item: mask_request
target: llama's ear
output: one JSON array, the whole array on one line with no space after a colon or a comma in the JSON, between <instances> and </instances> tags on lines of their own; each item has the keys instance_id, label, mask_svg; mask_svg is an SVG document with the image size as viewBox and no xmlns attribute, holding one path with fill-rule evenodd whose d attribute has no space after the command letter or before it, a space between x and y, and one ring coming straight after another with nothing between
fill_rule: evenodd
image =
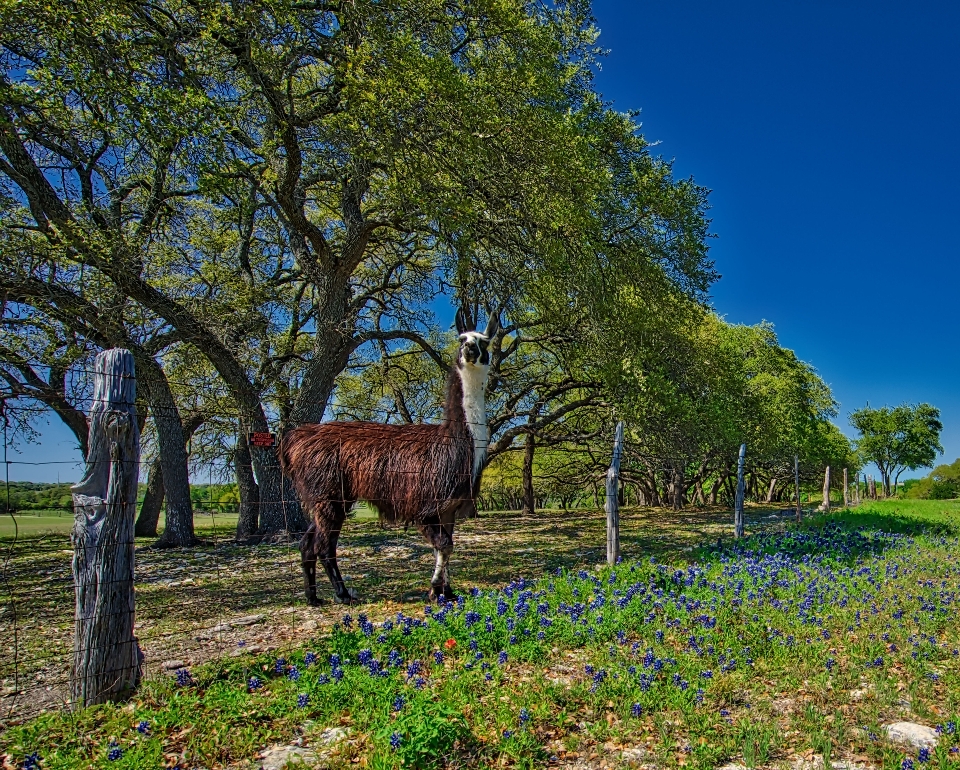
<instances>
[{"instance_id":1,"label":"llama's ear","mask_svg":"<svg viewBox=\"0 0 960 770\"><path fill-rule=\"evenodd\" d=\"M456 311L455 322L458 335L462 335L469 330L463 309L462 307Z\"/></svg>"},{"instance_id":2,"label":"llama's ear","mask_svg":"<svg viewBox=\"0 0 960 770\"><path fill-rule=\"evenodd\" d=\"M495 307L487 306L488 312L488 320L484 335L488 340L492 340L500 329L500 316L506 305L508 300L506 297L502 302L498 303Z\"/></svg>"}]
</instances>

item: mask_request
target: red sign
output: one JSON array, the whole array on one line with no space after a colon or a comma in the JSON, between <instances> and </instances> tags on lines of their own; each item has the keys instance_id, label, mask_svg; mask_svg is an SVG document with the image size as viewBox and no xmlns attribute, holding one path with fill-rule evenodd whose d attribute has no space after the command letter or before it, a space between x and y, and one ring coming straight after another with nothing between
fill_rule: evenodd
<instances>
[{"instance_id":1,"label":"red sign","mask_svg":"<svg viewBox=\"0 0 960 770\"><path fill-rule=\"evenodd\" d=\"M251 446L263 448L269 448L275 446L276 442L276 438L273 433L265 432L251 432L248 437L248 442Z\"/></svg>"}]
</instances>

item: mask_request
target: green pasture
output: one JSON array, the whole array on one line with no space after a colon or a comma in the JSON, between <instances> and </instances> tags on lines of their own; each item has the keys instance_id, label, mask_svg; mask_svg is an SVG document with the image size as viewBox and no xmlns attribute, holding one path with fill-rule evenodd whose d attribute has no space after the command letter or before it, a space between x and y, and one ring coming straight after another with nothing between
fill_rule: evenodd
<instances>
[{"instance_id":1,"label":"green pasture","mask_svg":"<svg viewBox=\"0 0 960 770\"><path fill-rule=\"evenodd\" d=\"M313 764L330 767L599 767L716 768L732 761L750 768L798 766L815 755L889 770L960 767L960 630L956 621L960 592L960 501L893 500L829 515L812 516L799 526L786 519L758 528L742 542L701 533L699 548L635 549L641 539L627 539L628 558L615 567L577 567L559 557L499 590L463 581L464 601L444 608L374 603L354 608L332 608L337 624L270 654L229 656L190 669L189 674L148 679L129 703L47 714L6 730L0 747L13 767L35 752L44 768L255 767L260 750L271 744L296 743L313 751ZM884 726L901 720L937 728L938 746L923 752L888 742ZM647 521L652 537L677 524L665 513Z\"/></svg>"}]
</instances>

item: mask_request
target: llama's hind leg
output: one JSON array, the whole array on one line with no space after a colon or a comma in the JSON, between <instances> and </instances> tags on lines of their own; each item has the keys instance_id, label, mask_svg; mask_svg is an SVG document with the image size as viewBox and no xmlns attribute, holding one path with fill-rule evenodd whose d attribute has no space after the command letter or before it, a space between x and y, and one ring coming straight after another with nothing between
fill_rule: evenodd
<instances>
[{"instance_id":1,"label":"llama's hind leg","mask_svg":"<svg viewBox=\"0 0 960 770\"><path fill-rule=\"evenodd\" d=\"M317 594L316 585L317 541L317 528L315 522L311 522L306 533L302 537L300 542L301 560L301 565L304 577L304 586L307 603L311 606L320 606L322 603Z\"/></svg>"},{"instance_id":2,"label":"llama's hind leg","mask_svg":"<svg viewBox=\"0 0 960 770\"><path fill-rule=\"evenodd\" d=\"M440 511L439 516L434 520L421 527L421 531L434 548L435 560L435 570L431 580L430 596L431 600L439 600L452 601L455 597L450 581L449 570L449 561L453 551L453 532L457 514L460 507L459 503Z\"/></svg>"},{"instance_id":3,"label":"llama's hind leg","mask_svg":"<svg viewBox=\"0 0 960 770\"><path fill-rule=\"evenodd\" d=\"M335 602L349 605L358 604L360 599L356 592L346 586L337 562L336 551L340 532L344 523L347 506L340 503L330 503L323 519L318 538L318 547L317 552L333 588Z\"/></svg>"}]
</instances>

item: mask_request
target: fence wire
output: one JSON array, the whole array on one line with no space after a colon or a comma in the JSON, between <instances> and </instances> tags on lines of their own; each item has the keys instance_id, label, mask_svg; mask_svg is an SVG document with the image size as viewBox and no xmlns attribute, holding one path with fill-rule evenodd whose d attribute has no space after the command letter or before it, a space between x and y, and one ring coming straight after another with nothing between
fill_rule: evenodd
<instances>
[{"instance_id":1,"label":"fence wire","mask_svg":"<svg viewBox=\"0 0 960 770\"><path fill-rule=\"evenodd\" d=\"M155 538L135 539L135 634L144 653L143 676L188 679L191 666L222 663L284 648L328 631L347 609L333 605L332 592L322 569L318 569L318 591L326 605L315 609L306 603L296 538L250 545L237 543L235 532L239 504L193 499L194 523L201 543L191 548L151 548ZM79 470L83 463L57 460L25 461L9 459L10 441L4 430L6 534L0 532L2 579L0 596L0 727L70 705L75 599L71 567L73 506L63 505L43 509L58 514L58 521L17 510L10 495L19 466L69 465ZM513 510L486 511L456 523L452 564L454 589L498 587L519 577L536 577L559 567L577 569L601 564L605 554L605 516L602 510L602 480L611 447L596 445L595 489L585 476L580 492L559 506L544 499L533 516ZM434 551L414 529L382 528L372 510L362 506L352 511L343 526L337 555L348 586L357 589L371 618L394 614L398 606L423 604L434 565ZM678 553L732 534L732 513L718 509L669 511L631 507L621 510L621 551L625 559ZM207 493L213 494L213 476L222 477L227 465L222 460L191 469L193 479L208 478ZM752 512L751 527L792 517L792 506L782 511ZM437 482L427 467L398 470L420 476L420 486L429 491ZM129 548L130 542L100 543L99 549ZM384 439L397 439L396 427L383 430ZM665 469L671 458L656 458ZM219 416L238 420L239 412ZM7 404L7 410L32 408Z\"/></svg>"}]
</instances>

